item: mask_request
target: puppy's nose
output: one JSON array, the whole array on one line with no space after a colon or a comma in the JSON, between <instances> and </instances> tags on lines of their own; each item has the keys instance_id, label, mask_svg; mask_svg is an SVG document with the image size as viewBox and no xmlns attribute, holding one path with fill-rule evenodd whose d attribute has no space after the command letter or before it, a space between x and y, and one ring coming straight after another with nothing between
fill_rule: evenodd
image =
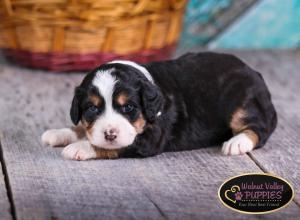
<instances>
[{"instance_id":1,"label":"puppy's nose","mask_svg":"<svg viewBox=\"0 0 300 220\"><path fill-rule=\"evenodd\" d=\"M113 128L112 129L106 130L104 133L105 139L108 141L112 141L116 139L117 138L118 130Z\"/></svg>"}]
</instances>

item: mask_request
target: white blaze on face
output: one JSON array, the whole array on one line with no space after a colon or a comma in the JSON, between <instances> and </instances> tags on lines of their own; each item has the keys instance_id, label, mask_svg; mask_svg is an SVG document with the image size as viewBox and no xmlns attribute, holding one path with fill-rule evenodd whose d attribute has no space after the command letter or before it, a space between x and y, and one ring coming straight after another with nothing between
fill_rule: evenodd
<instances>
[{"instance_id":1,"label":"white blaze on face","mask_svg":"<svg viewBox=\"0 0 300 220\"><path fill-rule=\"evenodd\" d=\"M117 79L110 74L114 69L103 71L98 71L95 76L92 82L94 86L98 88L99 92L105 100L105 106L104 111L94 123L91 133L87 135L90 142L94 145L101 148L110 149L116 149L120 148L125 147L132 144L137 134L136 130L131 124L124 116L117 112L113 108L113 94L115 86ZM113 129L117 131L117 135L116 139L111 142L105 139L105 132L110 130Z\"/></svg>"}]
</instances>

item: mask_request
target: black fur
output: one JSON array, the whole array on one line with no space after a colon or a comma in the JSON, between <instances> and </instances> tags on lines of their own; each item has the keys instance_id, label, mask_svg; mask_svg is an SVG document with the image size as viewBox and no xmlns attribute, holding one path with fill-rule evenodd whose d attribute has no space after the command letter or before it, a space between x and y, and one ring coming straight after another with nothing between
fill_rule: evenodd
<instances>
[{"instance_id":1,"label":"black fur","mask_svg":"<svg viewBox=\"0 0 300 220\"><path fill-rule=\"evenodd\" d=\"M149 82L147 82L142 85L142 101L144 109L144 113L148 122L151 123L155 122L156 116L157 114L162 108L164 100L162 93L161 93L159 88L151 83Z\"/></svg>"},{"instance_id":2,"label":"black fur","mask_svg":"<svg viewBox=\"0 0 300 220\"><path fill-rule=\"evenodd\" d=\"M74 124L77 125L79 123L81 114L80 112L81 110L80 111L79 101L80 97L79 90L77 89L75 89L75 93L72 101L70 112L71 119Z\"/></svg>"},{"instance_id":3,"label":"black fur","mask_svg":"<svg viewBox=\"0 0 300 220\"><path fill-rule=\"evenodd\" d=\"M84 95L77 95L79 89L87 91L96 71L108 69L113 67L117 70L113 72L120 81L119 86L127 89L141 98L136 98L138 109L146 116L147 124L143 133L138 135L132 145L122 149L120 157L143 157L152 156L167 151L189 150L204 147L219 145L231 138L233 134L229 125L234 111L241 107L247 111L247 116L244 121L248 129L252 129L259 137L258 147L263 146L275 128L277 123L276 113L272 103L270 94L261 75L233 55L206 52L204 53L189 53L175 60L149 63L143 66L150 72L156 85L151 84L138 70L130 66L119 64L105 64L88 74L76 92L72 105L71 114L72 120L76 125L84 112L84 108L81 104ZM158 118L157 114L160 110L162 114Z\"/></svg>"}]
</instances>

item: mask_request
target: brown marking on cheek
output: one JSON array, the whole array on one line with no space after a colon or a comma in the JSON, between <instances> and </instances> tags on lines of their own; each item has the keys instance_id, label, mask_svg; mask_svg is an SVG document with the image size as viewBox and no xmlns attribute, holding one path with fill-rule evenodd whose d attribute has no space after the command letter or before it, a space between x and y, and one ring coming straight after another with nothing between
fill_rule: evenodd
<instances>
[{"instance_id":1,"label":"brown marking on cheek","mask_svg":"<svg viewBox=\"0 0 300 220\"><path fill-rule=\"evenodd\" d=\"M119 149L115 149L111 150L98 148L93 146L94 149L96 153L96 158L101 159L115 159L119 157L119 151L120 151Z\"/></svg>"},{"instance_id":2,"label":"brown marking on cheek","mask_svg":"<svg viewBox=\"0 0 300 220\"><path fill-rule=\"evenodd\" d=\"M71 130L73 130L75 133L78 139L81 139L85 137L86 130L84 126L82 125L77 125L79 126L72 127Z\"/></svg>"},{"instance_id":3,"label":"brown marking on cheek","mask_svg":"<svg viewBox=\"0 0 300 220\"><path fill-rule=\"evenodd\" d=\"M135 129L138 134L142 133L144 130L145 124L146 126L146 121L141 113L138 118L134 123L133 121L133 125Z\"/></svg>"},{"instance_id":4,"label":"brown marking on cheek","mask_svg":"<svg viewBox=\"0 0 300 220\"><path fill-rule=\"evenodd\" d=\"M254 144L254 148L255 148L259 141L259 137L258 136L253 130L247 129L248 130L244 130L243 133L247 135L247 137L249 137L253 143Z\"/></svg>"},{"instance_id":5,"label":"brown marking on cheek","mask_svg":"<svg viewBox=\"0 0 300 220\"><path fill-rule=\"evenodd\" d=\"M91 95L90 94L89 99L93 104L94 105L98 107L101 106L102 102L102 100L99 96L95 95Z\"/></svg>"},{"instance_id":6,"label":"brown marking on cheek","mask_svg":"<svg viewBox=\"0 0 300 220\"><path fill-rule=\"evenodd\" d=\"M89 139L92 137L93 130L93 126L88 126L86 129L86 134Z\"/></svg>"},{"instance_id":7,"label":"brown marking on cheek","mask_svg":"<svg viewBox=\"0 0 300 220\"><path fill-rule=\"evenodd\" d=\"M82 126L86 135L88 138L91 137L93 130L93 123L89 123L84 119L82 119Z\"/></svg>"},{"instance_id":8,"label":"brown marking on cheek","mask_svg":"<svg viewBox=\"0 0 300 220\"><path fill-rule=\"evenodd\" d=\"M117 96L116 101L117 103L122 106L122 105L126 104L129 98L129 97L126 93L122 92Z\"/></svg>"},{"instance_id":9,"label":"brown marking on cheek","mask_svg":"<svg viewBox=\"0 0 300 220\"><path fill-rule=\"evenodd\" d=\"M248 127L244 124L244 119L247 115L247 112L242 108L238 108L232 115L232 117L230 123L230 127L232 130L233 134L236 134Z\"/></svg>"}]
</instances>

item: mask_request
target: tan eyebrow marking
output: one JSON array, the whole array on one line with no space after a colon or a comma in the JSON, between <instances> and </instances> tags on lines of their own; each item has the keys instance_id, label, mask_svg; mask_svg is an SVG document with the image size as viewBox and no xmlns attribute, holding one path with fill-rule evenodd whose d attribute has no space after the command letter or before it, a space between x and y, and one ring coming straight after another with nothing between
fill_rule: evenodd
<instances>
[{"instance_id":1,"label":"tan eyebrow marking","mask_svg":"<svg viewBox=\"0 0 300 220\"><path fill-rule=\"evenodd\" d=\"M129 97L127 93L123 92L122 92L119 94L118 95L116 99L117 103L122 106L122 105L126 104L129 99Z\"/></svg>"},{"instance_id":2,"label":"tan eyebrow marking","mask_svg":"<svg viewBox=\"0 0 300 220\"><path fill-rule=\"evenodd\" d=\"M99 107L102 103L102 101L101 97L100 97L96 95L89 95L89 99L94 105Z\"/></svg>"}]
</instances>

